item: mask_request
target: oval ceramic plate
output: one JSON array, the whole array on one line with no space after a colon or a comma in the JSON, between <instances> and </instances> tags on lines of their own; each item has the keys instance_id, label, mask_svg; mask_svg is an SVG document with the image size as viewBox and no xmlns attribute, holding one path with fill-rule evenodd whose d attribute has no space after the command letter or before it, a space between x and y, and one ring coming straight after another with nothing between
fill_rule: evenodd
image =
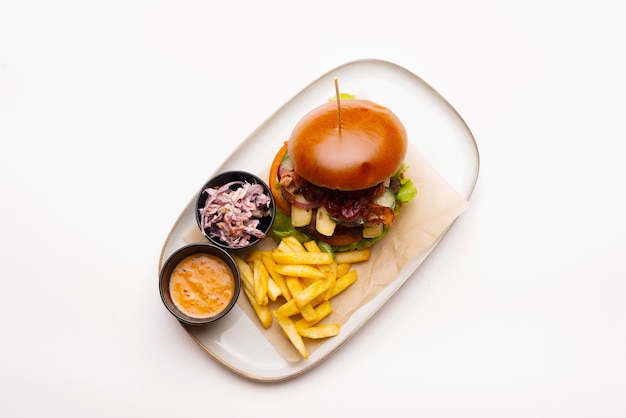
<instances>
[{"instance_id":1,"label":"oval ceramic plate","mask_svg":"<svg viewBox=\"0 0 626 418\"><path fill-rule=\"evenodd\" d=\"M404 123L409 133L409 140L448 183L464 198L469 199L475 187L479 170L479 154L473 135L463 119L441 95L419 77L397 65L382 60L360 60L345 64L326 73L309 85L278 110L249 136L214 173L230 170L245 170L256 173L266 170L278 149L289 136L292 128L302 116L334 95L334 76L339 78L342 92L360 93L364 91L365 96L392 109ZM430 248L408 262L397 277L374 298L359 308L342 327L340 335L327 340L304 361L289 362L270 344L256 324L236 305L228 315L209 327L192 327L181 324L202 348L225 367L247 378L260 381L280 381L295 377L315 367L346 343L368 320L409 278L443 237L445 232ZM159 271L165 259L177 249L187 244L184 236L195 227L194 196L184 209L164 243L159 263Z\"/></svg>"}]
</instances>

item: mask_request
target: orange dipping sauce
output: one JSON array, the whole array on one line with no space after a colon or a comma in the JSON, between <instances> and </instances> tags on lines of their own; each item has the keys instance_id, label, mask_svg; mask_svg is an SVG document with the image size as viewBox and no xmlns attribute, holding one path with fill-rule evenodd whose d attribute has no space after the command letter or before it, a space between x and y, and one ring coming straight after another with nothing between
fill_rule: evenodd
<instances>
[{"instance_id":1,"label":"orange dipping sauce","mask_svg":"<svg viewBox=\"0 0 626 418\"><path fill-rule=\"evenodd\" d=\"M199 319L212 317L220 313L228 306L234 295L235 285L234 276L227 264L217 256L206 254L196 254L187 257L178 263L171 275L169 286L169 290L172 300L177 308L187 315Z\"/></svg>"}]
</instances>

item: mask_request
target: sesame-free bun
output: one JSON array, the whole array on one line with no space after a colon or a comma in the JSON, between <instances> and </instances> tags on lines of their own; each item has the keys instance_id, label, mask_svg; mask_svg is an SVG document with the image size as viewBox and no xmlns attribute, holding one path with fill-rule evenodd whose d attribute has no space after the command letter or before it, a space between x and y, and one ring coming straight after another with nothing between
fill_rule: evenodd
<instances>
[{"instance_id":1,"label":"sesame-free bun","mask_svg":"<svg viewBox=\"0 0 626 418\"><path fill-rule=\"evenodd\" d=\"M288 152L293 164L295 172L310 183L327 188L347 191L365 189L376 185L394 175L404 161L407 148L407 134L403 125L396 115L387 108L367 100L345 100L340 100L341 130L338 126L338 110L336 101L331 101L314 109L302 118L295 127L288 141Z\"/></svg>"}]
</instances>

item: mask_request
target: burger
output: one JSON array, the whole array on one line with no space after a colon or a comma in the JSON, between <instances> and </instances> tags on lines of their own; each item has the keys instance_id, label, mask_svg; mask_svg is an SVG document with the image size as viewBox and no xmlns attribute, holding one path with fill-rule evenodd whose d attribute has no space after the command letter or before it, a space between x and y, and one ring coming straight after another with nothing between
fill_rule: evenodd
<instances>
[{"instance_id":1,"label":"burger","mask_svg":"<svg viewBox=\"0 0 626 418\"><path fill-rule=\"evenodd\" d=\"M385 236L394 223L403 205L418 193L413 184L404 174L407 167L404 161L407 150L407 132L399 118L388 108L368 100L350 99L346 100L332 100L312 110L297 123L288 139L277 153L270 169L269 184L280 212L272 233L276 241L287 235L296 235L300 240L313 239L330 251L338 251L367 248Z\"/></svg>"}]
</instances>

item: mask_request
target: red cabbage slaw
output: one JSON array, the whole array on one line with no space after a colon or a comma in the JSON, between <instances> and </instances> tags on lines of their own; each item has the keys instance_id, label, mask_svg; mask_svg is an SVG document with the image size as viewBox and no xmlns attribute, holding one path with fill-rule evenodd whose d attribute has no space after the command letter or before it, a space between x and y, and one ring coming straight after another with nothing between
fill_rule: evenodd
<instances>
[{"instance_id":1,"label":"red cabbage slaw","mask_svg":"<svg viewBox=\"0 0 626 418\"><path fill-rule=\"evenodd\" d=\"M218 187L207 188L202 192L208 195L203 208L199 208L200 218L200 228L209 236L222 242L231 247L241 248L250 244L250 240L254 237L261 239L267 235L259 229L261 218L269 216L271 199L262 185L243 181L233 181Z\"/></svg>"}]
</instances>

